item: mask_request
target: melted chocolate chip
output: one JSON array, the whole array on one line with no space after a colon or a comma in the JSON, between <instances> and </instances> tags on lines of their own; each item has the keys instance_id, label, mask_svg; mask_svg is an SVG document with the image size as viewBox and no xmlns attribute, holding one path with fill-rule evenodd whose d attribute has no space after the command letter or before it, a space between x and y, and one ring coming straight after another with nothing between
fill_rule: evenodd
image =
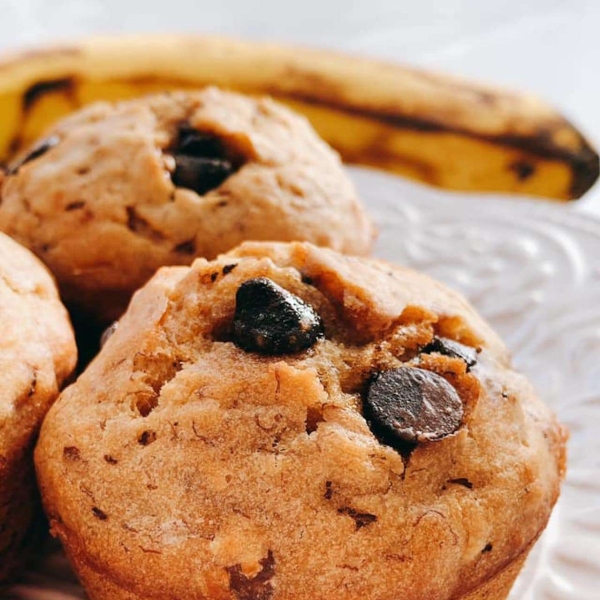
<instances>
[{"instance_id":1,"label":"melted chocolate chip","mask_svg":"<svg viewBox=\"0 0 600 600\"><path fill-rule=\"evenodd\" d=\"M439 337L435 337L429 344L422 348L421 353L427 354L438 353L448 357L461 359L465 362L468 368L473 367L477 362L477 351L473 348L464 345L451 339Z\"/></svg>"},{"instance_id":2,"label":"melted chocolate chip","mask_svg":"<svg viewBox=\"0 0 600 600\"><path fill-rule=\"evenodd\" d=\"M223 144L217 137L200 132L186 125L182 125L179 130L179 137L175 147L172 152L175 159L176 167L172 177L173 181L176 186L194 190L198 194L202 195L213 189L219 187L224 180L237 170L236 166L228 156Z\"/></svg>"},{"instance_id":3,"label":"melted chocolate chip","mask_svg":"<svg viewBox=\"0 0 600 600\"><path fill-rule=\"evenodd\" d=\"M43 140L33 147L27 155L26 155L17 162L11 165L7 172L10 175L15 175L19 170L22 167L27 163L32 161L40 157L55 146L59 144L60 140L59 136L52 136Z\"/></svg>"},{"instance_id":4,"label":"melted chocolate chip","mask_svg":"<svg viewBox=\"0 0 600 600\"><path fill-rule=\"evenodd\" d=\"M459 428L463 414L462 402L455 389L442 377L432 372L417 368L402 367L378 373L371 380L364 405L365 415L374 433L381 442L401 450L406 450L406 445L439 440L452 434Z\"/></svg>"},{"instance_id":5,"label":"melted chocolate chip","mask_svg":"<svg viewBox=\"0 0 600 600\"><path fill-rule=\"evenodd\" d=\"M236 565L226 568L230 579L229 585L231 590L235 595L238 600L269 600L272 596L274 591L271 581L275 573L275 561L272 553L269 549L268 555L260 561L261 568L260 572L253 577L248 577L243 573L240 565Z\"/></svg>"},{"instance_id":6,"label":"melted chocolate chip","mask_svg":"<svg viewBox=\"0 0 600 600\"><path fill-rule=\"evenodd\" d=\"M323 336L323 325L321 319L314 309L299 298L266 278L259 278L245 281L237 291L235 316L233 326L233 342L244 350L269 355L278 355L301 352L313 346L319 338Z\"/></svg>"}]
</instances>

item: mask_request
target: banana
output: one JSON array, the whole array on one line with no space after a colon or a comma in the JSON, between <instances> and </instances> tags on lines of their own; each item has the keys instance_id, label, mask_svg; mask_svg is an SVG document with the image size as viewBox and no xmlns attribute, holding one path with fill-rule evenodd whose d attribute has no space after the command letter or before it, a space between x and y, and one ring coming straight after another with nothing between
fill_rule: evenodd
<instances>
[{"instance_id":1,"label":"banana","mask_svg":"<svg viewBox=\"0 0 600 600\"><path fill-rule=\"evenodd\" d=\"M25 52L0 59L0 160L5 160L38 137L55 120L85 104L100 99L122 99L154 91L192 88L212 84L252 94L268 94L306 115L323 138L338 150L345 161L375 167L448 189L519 193L561 200L577 199L593 185L599 174L599 158L595 150L567 120L543 102L531 96L485 87L445 76L331 52L197 36L140 35L128 37L93 37L72 44Z\"/></svg>"}]
</instances>

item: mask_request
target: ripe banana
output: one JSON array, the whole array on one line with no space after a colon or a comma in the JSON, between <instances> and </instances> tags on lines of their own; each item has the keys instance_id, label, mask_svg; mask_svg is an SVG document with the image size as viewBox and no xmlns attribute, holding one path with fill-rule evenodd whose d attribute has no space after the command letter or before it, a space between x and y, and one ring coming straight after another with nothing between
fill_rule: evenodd
<instances>
[{"instance_id":1,"label":"ripe banana","mask_svg":"<svg viewBox=\"0 0 600 600\"><path fill-rule=\"evenodd\" d=\"M41 134L56 119L86 103L100 99L121 99L157 90L199 87L211 83L253 94L269 94L307 116L324 139L334 146L346 161L377 167L448 189L513 192L564 200L578 198L599 178L599 155L578 131L556 111L531 96L489 88L438 75L384 63L327 52L207 37L142 35L130 37L90 38L73 44L22 53L0 60L0 160L6 159Z\"/></svg>"}]
</instances>

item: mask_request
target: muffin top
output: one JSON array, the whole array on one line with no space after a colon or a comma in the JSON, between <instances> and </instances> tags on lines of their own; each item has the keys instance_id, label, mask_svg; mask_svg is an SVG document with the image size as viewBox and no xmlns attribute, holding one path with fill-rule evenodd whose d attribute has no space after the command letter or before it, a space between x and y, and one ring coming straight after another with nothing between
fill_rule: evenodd
<instances>
[{"instance_id":1,"label":"muffin top","mask_svg":"<svg viewBox=\"0 0 600 600\"><path fill-rule=\"evenodd\" d=\"M195 92L166 93L122 102L93 104L60 122L10 167L1 186L0 228L34 251L52 269L68 302L107 319L121 314L133 291L145 283L161 265L190 264L196 256L212 258L246 240L305 240L350 254L365 254L371 247L374 231L335 152L320 140L306 119L265 98L257 99L210 88Z\"/></svg>"},{"instance_id":2,"label":"muffin top","mask_svg":"<svg viewBox=\"0 0 600 600\"><path fill-rule=\"evenodd\" d=\"M0 391L0 582L5 578L19 557L19 550L31 519L33 507L33 474L31 453L43 416L58 395L61 384L74 368L77 354L73 334L66 311L60 302L54 282L43 265L29 251L0 233L0 372L3 376Z\"/></svg>"},{"instance_id":3,"label":"muffin top","mask_svg":"<svg viewBox=\"0 0 600 600\"><path fill-rule=\"evenodd\" d=\"M73 335L66 310L61 304L54 281L46 269L32 254L5 235L0 233L0 320L1 324L0 345L0 371L3 375L2 390L0 394L0 469L14 457L14 451L23 452L37 432L41 418L58 392L60 385L73 370L77 355Z\"/></svg>"},{"instance_id":4,"label":"muffin top","mask_svg":"<svg viewBox=\"0 0 600 600\"><path fill-rule=\"evenodd\" d=\"M211 262L200 258L190 267L163 268L134 298L127 312L90 368L61 395L44 424L36 456L44 501L55 533L63 542L89 591L110 585L118 598L312 599L443 600L459 597L493 577L529 548L546 524L563 475L565 432L522 377L513 371L503 343L461 296L423 275L382 262L342 255L307 244L247 243Z\"/></svg>"}]
</instances>

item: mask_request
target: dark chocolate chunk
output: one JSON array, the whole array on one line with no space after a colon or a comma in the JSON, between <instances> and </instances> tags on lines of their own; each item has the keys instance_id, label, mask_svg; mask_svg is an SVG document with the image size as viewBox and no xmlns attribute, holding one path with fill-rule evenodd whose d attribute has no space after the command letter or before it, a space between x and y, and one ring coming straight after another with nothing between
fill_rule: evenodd
<instances>
[{"instance_id":1,"label":"dark chocolate chunk","mask_svg":"<svg viewBox=\"0 0 600 600\"><path fill-rule=\"evenodd\" d=\"M93 515L98 519L102 521L104 521L108 519L108 515L103 511L97 507L93 507L92 510Z\"/></svg>"},{"instance_id":2,"label":"dark chocolate chunk","mask_svg":"<svg viewBox=\"0 0 600 600\"><path fill-rule=\"evenodd\" d=\"M191 239L178 244L174 247L174 251L180 253L192 255L196 252L196 244L194 239Z\"/></svg>"},{"instance_id":3,"label":"dark chocolate chunk","mask_svg":"<svg viewBox=\"0 0 600 600\"><path fill-rule=\"evenodd\" d=\"M221 140L214 135L201 132L186 124L182 124L179 128L179 136L177 144L178 151L184 154L195 156L203 156L207 157L220 158L224 157L225 153Z\"/></svg>"},{"instance_id":4,"label":"dark chocolate chunk","mask_svg":"<svg viewBox=\"0 0 600 600\"><path fill-rule=\"evenodd\" d=\"M69 212L81 209L85 207L86 203L85 201L75 201L66 205L65 210Z\"/></svg>"},{"instance_id":5,"label":"dark chocolate chunk","mask_svg":"<svg viewBox=\"0 0 600 600\"><path fill-rule=\"evenodd\" d=\"M473 489L473 485L471 481L470 481L466 478L456 478L454 479L450 479L449 478L448 483L462 486L468 489Z\"/></svg>"},{"instance_id":6,"label":"dark chocolate chunk","mask_svg":"<svg viewBox=\"0 0 600 600\"><path fill-rule=\"evenodd\" d=\"M63 447L63 457L69 460L76 461L80 460L81 456L80 455L80 451L77 447L73 446Z\"/></svg>"},{"instance_id":7,"label":"dark chocolate chunk","mask_svg":"<svg viewBox=\"0 0 600 600\"><path fill-rule=\"evenodd\" d=\"M458 358L464 361L469 369L477 363L477 353L476 349L447 338L435 337L429 344L422 348L421 353L427 354L438 353L453 358Z\"/></svg>"},{"instance_id":8,"label":"dark chocolate chunk","mask_svg":"<svg viewBox=\"0 0 600 600\"><path fill-rule=\"evenodd\" d=\"M231 264L225 265L222 270L222 273L224 276L227 275L233 271L237 266L236 262Z\"/></svg>"},{"instance_id":9,"label":"dark chocolate chunk","mask_svg":"<svg viewBox=\"0 0 600 600\"><path fill-rule=\"evenodd\" d=\"M28 154L12 165L11 164L7 174L12 175L16 174L23 165L40 157L55 146L59 144L60 140L59 136L51 136L41 141L30 150Z\"/></svg>"},{"instance_id":10,"label":"dark chocolate chunk","mask_svg":"<svg viewBox=\"0 0 600 600\"><path fill-rule=\"evenodd\" d=\"M147 446L156 441L157 435L155 431L150 430L146 430L141 433L138 437L138 443L143 446Z\"/></svg>"},{"instance_id":11,"label":"dark chocolate chunk","mask_svg":"<svg viewBox=\"0 0 600 600\"><path fill-rule=\"evenodd\" d=\"M273 586L271 581L275 573L275 562L272 551L269 550L268 555L260 561L261 568L260 572L253 577L248 577L242 572L241 565L236 565L226 568L229 575L229 585L231 590L235 595L238 600L269 600L273 594Z\"/></svg>"},{"instance_id":12,"label":"dark chocolate chunk","mask_svg":"<svg viewBox=\"0 0 600 600\"><path fill-rule=\"evenodd\" d=\"M231 162L226 160L190 156L182 154L175 154L176 168L175 172L173 176L173 181L176 186L193 190L200 195L204 195L209 191L216 188L228 177L232 174L234 170Z\"/></svg>"},{"instance_id":13,"label":"dark chocolate chunk","mask_svg":"<svg viewBox=\"0 0 600 600\"><path fill-rule=\"evenodd\" d=\"M221 141L213 135L203 133L196 130L187 125L182 125L179 130L179 138L172 152L175 160L176 167L172 177L175 186L191 189L202 195L213 189L219 187L224 180L238 169L229 156Z\"/></svg>"},{"instance_id":14,"label":"dark chocolate chunk","mask_svg":"<svg viewBox=\"0 0 600 600\"><path fill-rule=\"evenodd\" d=\"M362 513L350 507L343 507L338 509L338 514L344 514L352 518L355 522L356 530L360 530L360 529L369 525L377 521L377 516L370 513Z\"/></svg>"},{"instance_id":15,"label":"dark chocolate chunk","mask_svg":"<svg viewBox=\"0 0 600 600\"><path fill-rule=\"evenodd\" d=\"M266 278L259 278L245 281L237 291L235 315L233 325L233 340L236 345L247 351L270 355L279 355L301 352L313 346L324 333L321 319L314 309L299 298Z\"/></svg>"},{"instance_id":16,"label":"dark chocolate chunk","mask_svg":"<svg viewBox=\"0 0 600 600\"><path fill-rule=\"evenodd\" d=\"M370 382L364 405L364 412L373 432L381 442L396 448L405 449L406 445L439 440L452 434L459 428L463 414L462 402L455 389L442 377L432 372L421 369L408 367L394 369L377 373Z\"/></svg>"}]
</instances>

